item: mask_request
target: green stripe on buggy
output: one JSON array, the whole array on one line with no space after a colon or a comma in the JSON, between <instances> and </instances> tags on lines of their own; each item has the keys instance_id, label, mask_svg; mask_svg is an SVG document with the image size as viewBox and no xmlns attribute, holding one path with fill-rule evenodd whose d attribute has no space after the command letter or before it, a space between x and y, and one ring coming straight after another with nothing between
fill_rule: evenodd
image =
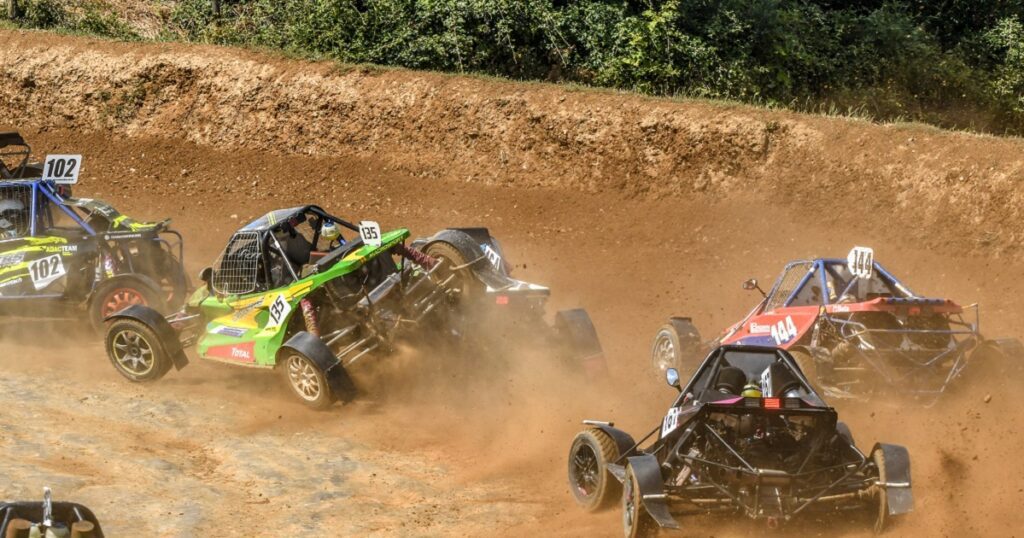
<instances>
[{"instance_id":1,"label":"green stripe on buggy","mask_svg":"<svg viewBox=\"0 0 1024 538\"><path fill-rule=\"evenodd\" d=\"M275 365L277 352L283 345L290 319L296 315L302 316L299 301L332 280L343 277L363 267L367 262L406 240L410 235L409 230L404 228L384 233L381 246L363 245L323 271L308 276L283 287L268 291L245 295L220 297L200 292L193 296L206 318L211 319L197 345L199 356L207 359L258 367L271 367ZM281 294L292 309L278 326L267 327L270 317L269 308Z\"/></svg>"}]
</instances>

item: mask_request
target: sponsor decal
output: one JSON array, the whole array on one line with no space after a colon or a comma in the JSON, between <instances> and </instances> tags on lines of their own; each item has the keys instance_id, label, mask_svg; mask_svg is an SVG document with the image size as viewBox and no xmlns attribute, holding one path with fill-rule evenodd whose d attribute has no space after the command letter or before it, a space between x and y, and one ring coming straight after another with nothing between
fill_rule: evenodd
<instances>
[{"instance_id":1,"label":"sponsor decal","mask_svg":"<svg viewBox=\"0 0 1024 538\"><path fill-rule=\"evenodd\" d=\"M213 334L223 335L238 338L242 337L247 331L247 330L243 328L224 326L219 326L210 331Z\"/></svg>"},{"instance_id":2,"label":"sponsor decal","mask_svg":"<svg viewBox=\"0 0 1024 538\"><path fill-rule=\"evenodd\" d=\"M838 305L834 305L833 310L833 312L839 313L843 313L850 312L850 309L848 305L840 304Z\"/></svg>"},{"instance_id":3,"label":"sponsor decal","mask_svg":"<svg viewBox=\"0 0 1024 538\"><path fill-rule=\"evenodd\" d=\"M16 252L14 253L7 254L0 256L0 267L3 267L12 265L16 265L20 263L24 260L25 256L25 252Z\"/></svg>"},{"instance_id":4,"label":"sponsor decal","mask_svg":"<svg viewBox=\"0 0 1024 538\"><path fill-rule=\"evenodd\" d=\"M0 288L4 288L12 286L19 284L23 282L23 278L19 277L12 280L10 280L0 283Z\"/></svg>"},{"instance_id":5,"label":"sponsor decal","mask_svg":"<svg viewBox=\"0 0 1024 538\"><path fill-rule=\"evenodd\" d=\"M207 349L205 354L207 358L215 358L247 363L255 363L254 342L247 342L238 344L231 345L213 346Z\"/></svg>"},{"instance_id":6,"label":"sponsor decal","mask_svg":"<svg viewBox=\"0 0 1024 538\"><path fill-rule=\"evenodd\" d=\"M772 329L772 325L763 325L756 322L751 322L749 330L750 334L769 334Z\"/></svg>"},{"instance_id":7,"label":"sponsor decal","mask_svg":"<svg viewBox=\"0 0 1024 538\"><path fill-rule=\"evenodd\" d=\"M120 240L139 239L144 236L140 233L125 233L121 234L105 234L104 237L105 240Z\"/></svg>"}]
</instances>

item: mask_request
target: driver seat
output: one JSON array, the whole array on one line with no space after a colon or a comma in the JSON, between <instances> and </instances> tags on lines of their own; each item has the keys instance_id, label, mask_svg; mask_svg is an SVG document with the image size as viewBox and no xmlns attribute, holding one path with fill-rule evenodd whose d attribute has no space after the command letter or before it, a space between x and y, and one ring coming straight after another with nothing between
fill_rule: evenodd
<instances>
[{"instance_id":1,"label":"driver seat","mask_svg":"<svg viewBox=\"0 0 1024 538\"><path fill-rule=\"evenodd\" d=\"M747 376L743 370L737 367L731 366L721 367L714 385L715 390L723 394L740 395L747 380Z\"/></svg>"}]
</instances>

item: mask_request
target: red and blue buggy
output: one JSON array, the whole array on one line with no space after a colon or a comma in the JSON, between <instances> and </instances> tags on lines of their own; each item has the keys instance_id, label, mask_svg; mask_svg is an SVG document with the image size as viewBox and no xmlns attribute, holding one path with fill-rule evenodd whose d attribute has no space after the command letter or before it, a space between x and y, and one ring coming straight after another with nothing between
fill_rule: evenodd
<instances>
[{"instance_id":1,"label":"red and blue buggy","mask_svg":"<svg viewBox=\"0 0 1024 538\"><path fill-rule=\"evenodd\" d=\"M978 363L1003 363L1007 357L1019 357L1024 349L1017 339L987 339L981 335L978 305L962 306L950 299L919 296L877 262L871 249L856 246L846 259L822 258L789 262L768 293L764 292L754 278L746 281L743 289L760 291L763 299L741 320L711 342L703 343L690 318L673 318L657 332L652 351L652 360L659 373L671 367L686 371L707 349L727 344L778 346L791 352L805 373L827 394L834 397L861 397L888 390L932 398L942 393Z\"/></svg>"}]
</instances>

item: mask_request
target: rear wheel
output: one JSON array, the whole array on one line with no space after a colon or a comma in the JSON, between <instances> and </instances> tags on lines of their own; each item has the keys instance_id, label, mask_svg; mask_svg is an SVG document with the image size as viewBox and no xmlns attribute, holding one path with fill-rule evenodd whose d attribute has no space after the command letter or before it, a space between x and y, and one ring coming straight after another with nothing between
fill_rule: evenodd
<instances>
[{"instance_id":1,"label":"rear wheel","mask_svg":"<svg viewBox=\"0 0 1024 538\"><path fill-rule=\"evenodd\" d=\"M171 358L153 329L141 322L133 319L118 319L112 323L107 331L105 341L108 356L115 369L126 378L134 382L146 382L158 380L168 372L172 365Z\"/></svg>"},{"instance_id":2,"label":"rear wheel","mask_svg":"<svg viewBox=\"0 0 1024 538\"><path fill-rule=\"evenodd\" d=\"M624 534L625 538L643 538L657 536L659 527L644 507L639 485L631 466L627 465L625 480L623 484L624 491L622 497L623 513L622 517Z\"/></svg>"},{"instance_id":3,"label":"rear wheel","mask_svg":"<svg viewBox=\"0 0 1024 538\"><path fill-rule=\"evenodd\" d=\"M601 429L592 428L579 433L573 441L568 460L568 476L571 493L578 504L586 510L592 512L610 507L621 492L621 484L607 471L607 465L619 458L618 449L613 439Z\"/></svg>"},{"instance_id":4,"label":"rear wheel","mask_svg":"<svg viewBox=\"0 0 1024 538\"><path fill-rule=\"evenodd\" d=\"M884 485L887 481L885 466L885 459L883 451L879 449L873 453L873 460L878 470L878 480L879 484L876 497L877 503L875 520L873 526L873 530L875 534L881 534L885 529L888 523L888 511L887 492Z\"/></svg>"},{"instance_id":5,"label":"rear wheel","mask_svg":"<svg viewBox=\"0 0 1024 538\"><path fill-rule=\"evenodd\" d=\"M424 253L438 260L441 266L435 270L435 276L442 282L451 276L455 276L449 286L459 290L458 297L460 302L479 298L484 292L484 285L473 275L471 267L463 267L469 262L459 250L449 243L439 241L428 245Z\"/></svg>"},{"instance_id":6,"label":"rear wheel","mask_svg":"<svg viewBox=\"0 0 1024 538\"><path fill-rule=\"evenodd\" d=\"M329 386L324 372L310 359L300 352L293 350L289 350L282 364L282 371L288 385L294 394L306 405L314 409L321 410L326 409L332 405L336 399Z\"/></svg>"},{"instance_id":7,"label":"rear wheel","mask_svg":"<svg viewBox=\"0 0 1024 538\"><path fill-rule=\"evenodd\" d=\"M166 305L162 295L162 290L148 279L144 277L131 275L123 275L103 282L95 289L89 304L89 316L93 327L98 331L102 328L106 318L121 311L130 306L137 305L147 306L161 312L165 311Z\"/></svg>"}]
</instances>

